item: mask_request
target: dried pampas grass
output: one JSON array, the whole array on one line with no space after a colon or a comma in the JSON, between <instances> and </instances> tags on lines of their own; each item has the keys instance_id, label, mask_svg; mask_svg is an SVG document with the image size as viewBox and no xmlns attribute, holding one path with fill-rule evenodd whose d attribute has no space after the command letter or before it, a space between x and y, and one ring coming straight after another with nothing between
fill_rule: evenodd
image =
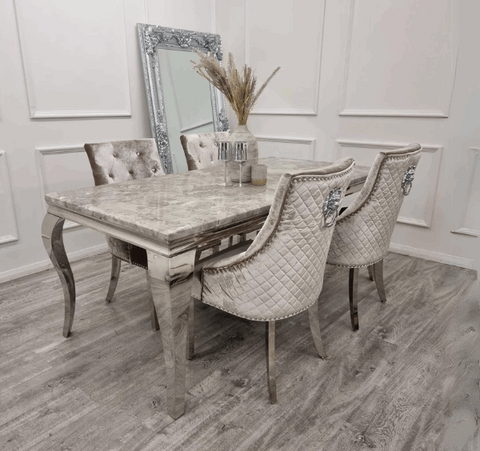
<instances>
[{"instance_id":1,"label":"dried pampas grass","mask_svg":"<svg viewBox=\"0 0 480 451\"><path fill-rule=\"evenodd\" d=\"M224 94L238 118L238 125L246 125L248 117L258 98L275 74L279 71L280 67L276 68L263 84L257 92L255 92L257 78L252 69L245 64L241 73L236 68L233 55L229 52L226 70L221 66L219 62L214 56L210 56L199 51L196 51L199 58L199 63L192 62L197 73L206 79L221 92Z\"/></svg>"}]
</instances>

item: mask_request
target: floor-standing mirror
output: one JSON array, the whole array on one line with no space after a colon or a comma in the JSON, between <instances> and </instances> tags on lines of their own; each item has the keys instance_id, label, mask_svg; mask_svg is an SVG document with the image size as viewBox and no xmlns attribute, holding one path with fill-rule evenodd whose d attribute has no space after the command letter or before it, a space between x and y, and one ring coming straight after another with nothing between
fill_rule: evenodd
<instances>
[{"instance_id":1,"label":"floor-standing mirror","mask_svg":"<svg viewBox=\"0 0 480 451\"><path fill-rule=\"evenodd\" d=\"M191 61L198 61L195 49L214 55L219 61L223 60L220 35L168 28L145 24L137 25L152 133L155 138L162 163L166 173L187 171L187 167L180 141L181 134L221 131L228 131L229 127L226 115L224 96L206 80L194 72Z\"/></svg>"}]
</instances>

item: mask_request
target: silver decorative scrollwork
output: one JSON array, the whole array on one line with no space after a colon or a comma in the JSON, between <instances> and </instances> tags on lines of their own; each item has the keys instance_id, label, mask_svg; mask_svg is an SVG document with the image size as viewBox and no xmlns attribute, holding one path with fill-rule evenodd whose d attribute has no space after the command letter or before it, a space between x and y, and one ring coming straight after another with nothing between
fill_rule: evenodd
<instances>
[{"instance_id":1,"label":"silver decorative scrollwork","mask_svg":"<svg viewBox=\"0 0 480 451\"><path fill-rule=\"evenodd\" d=\"M333 188L328 195L323 205L323 213L326 227L332 227L335 223L338 216L338 211L342 195L341 188Z\"/></svg>"},{"instance_id":2,"label":"silver decorative scrollwork","mask_svg":"<svg viewBox=\"0 0 480 451\"><path fill-rule=\"evenodd\" d=\"M194 32L180 31L176 33L174 31L174 35L178 43L182 48L186 48L190 47Z\"/></svg>"},{"instance_id":3,"label":"silver decorative scrollwork","mask_svg":"<svg viewBox=\"0 0 480 451\"><path fill-rule=\"evenodd\" d=\"M218 131L221 132L225 132L229 131L229 124L228 119L226 113L225 107L223 107L219 113L219 127Z\"/></svg>"},{"instance_id":4,"label":"silver decorative scrollwork","mask_svg":"<svg viewBox=\"0 0 480 451\"><path fill-rule=\"evenodd\" d=\"M221 45L221 41L218 35L209 35L211 36L206 36L204 42L204 46L209 52L215 56L218 61L222 61L223 59L223 54Z\"/></svg>"},{"instance_id":5,"label":"silver decorative scrollwork","mask_svg":"<svg viewBox=\"0 0 480 451\"><path fill-rule=\"evenodd\" d=\"M155 138L164 171L168 174L173 172L172 158L165 109L164 96L162 90L158 53L157 49L183 50L192 51L198 50L213 55L219 62L223 58L220 35L185 30L168 28L152 25L139 23L137 26L147 98L152 133ZM229 131L229 126L225 110L225 97L215 88L210 85L210 92L212 103L212 111L214 131Z\"/></svg>"},{"instance_id":6,"label":"silver decorative scrollwork","mask_svg":"<svg viewBox=\"0 0 480 451\"><path fill-rule=\"evenodd\" d=\"M410 192L412 187L412 183L414 179L415 169L416 171L416 165L411 165L407 170L404 175L401 185L402 187L403 193L406 197Z\"/></svg>"}]
</instances>

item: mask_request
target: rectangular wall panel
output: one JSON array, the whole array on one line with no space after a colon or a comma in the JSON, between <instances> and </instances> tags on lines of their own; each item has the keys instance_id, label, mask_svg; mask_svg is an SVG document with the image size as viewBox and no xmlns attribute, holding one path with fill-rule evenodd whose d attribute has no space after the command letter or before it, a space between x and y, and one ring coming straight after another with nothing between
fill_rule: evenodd
<instances>
[{"instance_id":1,"label":"rectangular wall panel","mask_svg":"<svg viewBox=\"0 0 480 451\"><path fill-rule=\"evenodd\" d=\"M60 0L15 0L16 12L31 118L93 117L112 116L130 116L131 112L123 1L117 0L83 0L79 2Z\"/></svg>"},{"instance_id":2,"label":"rectangular wall panel","mask_svg":"<svg viewBox=\"0 0 480 451\"><path fill-rule=\"evenodd\" d=\"M0 244L7 243L18 240L18 231L11 188L9 172L7 162L6 152L0 149L0 210L1 214L0 227Z\"/></svg>"},{"instance_id":3,"label":"rectangular wall panel","mask_svg":"<svg viewBox=\"0 0 480 451\"><path fill-rule=\"evenodd\" d=\"M457 202L463 204L463 214L461 220L461 228L451 232L476 237L480 236L480 160L480 148L471 148L469 149L472 154L472 158L464 169L468 173L468 190L465 197L458 197L454 200Z\"/></svg>"},{"instance_id":4,"label":"rectangular wall panel","mask_svg":"<svg viewBox=\"0 0 480 451\"><path fill-rule=\"evenodd\" d=\"M146 16L146 23L167 27L177 28L208 33L215 33L215 0L178 0L172 1L144 0Z\"/></svg>"},{"instance_id":5,"label":"rectangular wall panel","mask_svg":"<svg viewBox=\"0 0 480 451\"><path fill-rule=\"evenodd\" d=\"M273 0L258 1L246 0L246 11L245 62L256 70L260 86L277 66L281 67L280 71L263 92L252 114L316 115L318 110L318 96L323 35L325 0L312 1L308 0L286 0L279 3Z\"/></svg>"},{"instance_id":6,"label":"rectangular wall panel","mask_svg":"<svg viewBox=\"0 0 480 451\"><path fill-rule=\"evenodd\" d=\"M49 147L36 148L37 156L37 164L41 183L40 187L43 200L46 194L53 192L60 193L64 191L93 186L94 182L87 156L83 147L79 146ZM67 229L80 226L67 220L63 229ZM47 212L47 203L43 201L44 211Z\"/></svg>"},{"instance_id":7,"label":"rectangular wall panel","mask_svg":"<svg viewBox=\"0 0 480 451\"><path fill-rule=\"evenodd\" d=\"M455 0L352 0L349 36L344 81L342 115L363 116L377 116L448 117L455 75L458 46L456 4Z\"/></svg>"},{"instance_id":8,"label":"rectangular wall panel","mask_svg":"<svg viewBox=\"0 0 480 451\"><path fill-rule=\"evenodd\" d=\"M411 192L405 199L401 208L397 222L428 228L431 226L435 202L438 181L443 150L443 146L422 145L422 155L416 171ZM377 154L381 151L397 149L408 145L408 143L397 144L393 143L373 143L357 141L337 140L340 147L339 154L339 158L353 157L358 165L362 165L371 166Z\"/></svg>"},{"instance_id":9,"label":"rectangular wall panel","mask_svg":"<svg viewBox=\"0 0 480 451\"><path fill-rule=\"evenodd\" d=\"M262 158L272 157L311 160L315 159L315 138L297 138L273 136L256 136L258 142L259 152L259 157Z\"/></svg>"}]
</instances>

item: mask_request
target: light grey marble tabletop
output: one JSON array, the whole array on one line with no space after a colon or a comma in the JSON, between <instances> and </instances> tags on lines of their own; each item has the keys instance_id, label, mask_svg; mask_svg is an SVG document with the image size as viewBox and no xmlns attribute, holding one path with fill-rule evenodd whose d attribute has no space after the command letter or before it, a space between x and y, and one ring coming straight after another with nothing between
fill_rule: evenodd
<instances>
[{"instance_id":1,"label":"light grey marble tabletop","mask_svg":"<svg viewBox=\"0 0 480 451\"><path fill-rule=\"evenodd\" d=\"M241 188L236 185L226 187L222 186L224 169L223 165L215 165L210 168L107 185L74 190L61 193L50 193L45 196L47 204L80 214L162 242L167 244L179 239L238 223L250 217L268 213L281 174L315 169L330 164L326 162L273 158L260 159L259 163L268 164L267 183L264 187L245 183ZM368 171L368 167L356 167L351 186L363 185Z\"/></svg>"}]
</instances>

